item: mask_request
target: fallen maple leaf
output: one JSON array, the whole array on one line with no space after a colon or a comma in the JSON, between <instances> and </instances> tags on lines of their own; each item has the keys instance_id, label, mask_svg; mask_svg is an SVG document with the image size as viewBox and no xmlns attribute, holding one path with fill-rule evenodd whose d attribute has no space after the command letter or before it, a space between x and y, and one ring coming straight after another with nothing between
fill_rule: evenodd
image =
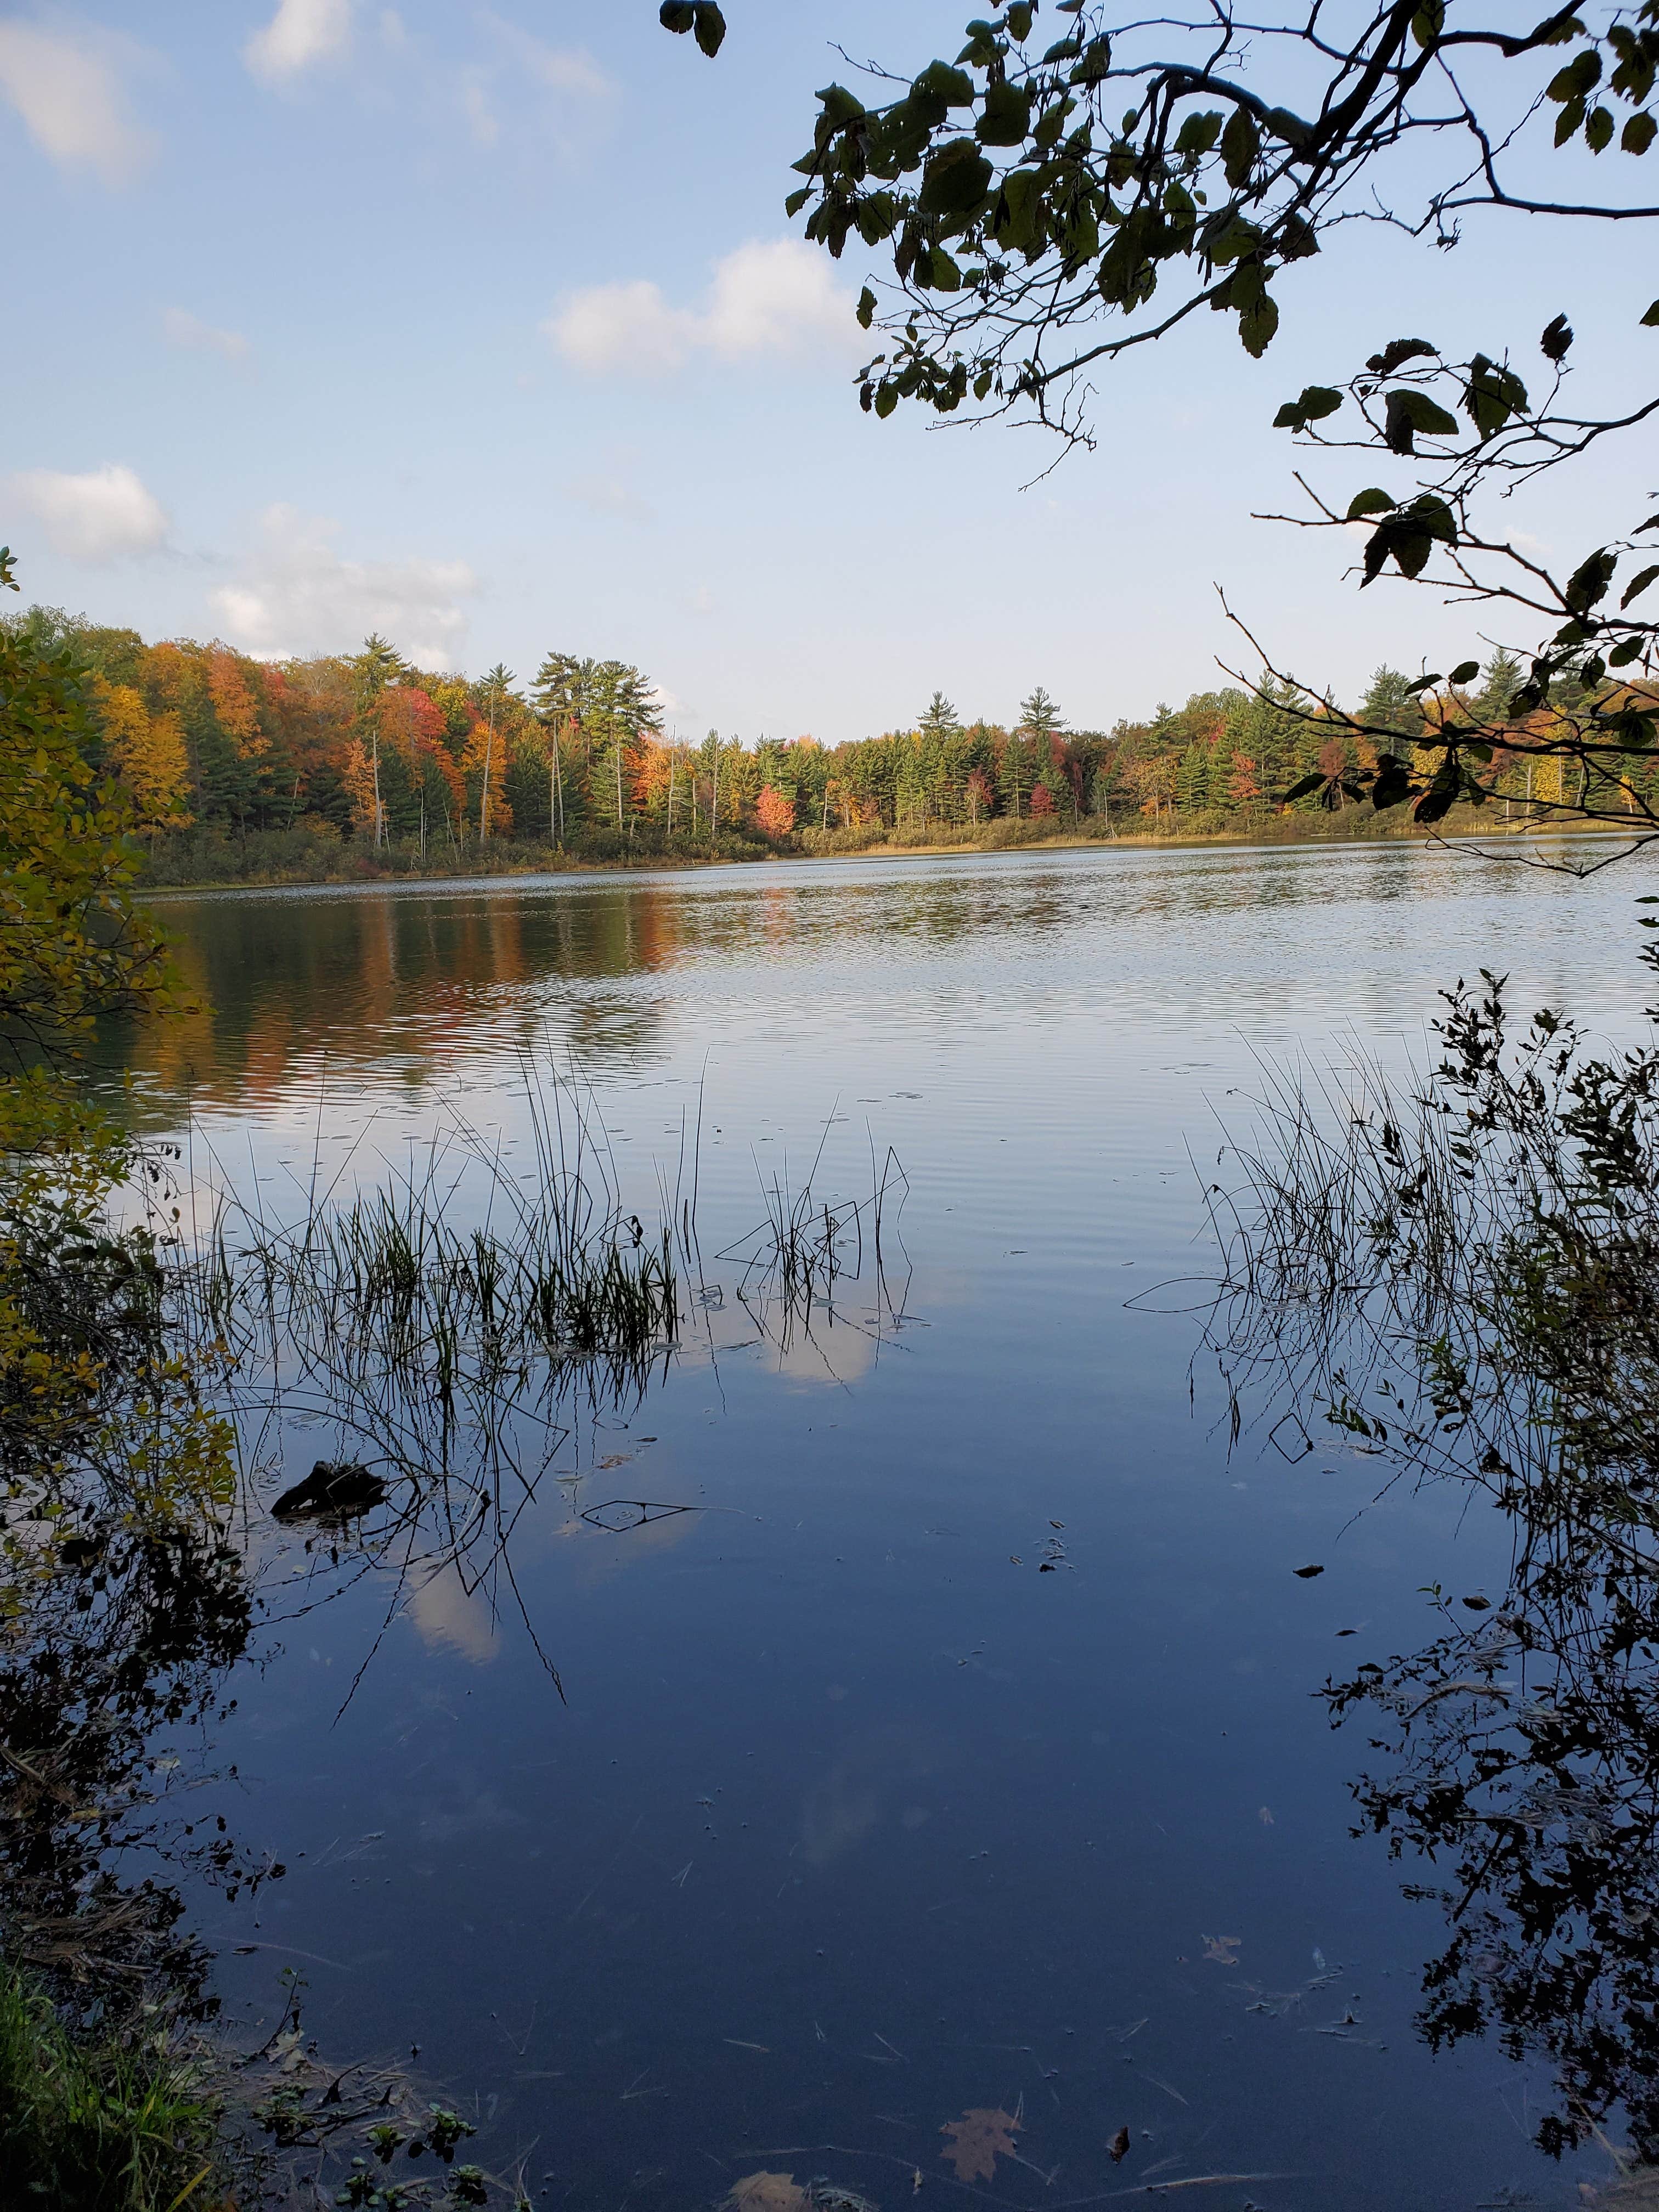
<instances>
[{"instance_id":1,"label":"fallen maple leaf","mask_svg":"<svg viewBox=\"0 0 1659 2212\"><path fill-rule=\"evenodd\" d=\"M1003 2109L968 2109L962 2118L943 2124L940 2132L954 2138L940 2154L955 2166L958 2180L992 2179L997 2158L1014 2156L1016 2120Z\"/></svg>"},{"instance_id":2,"label":"fallen maple leaf","mask_svg":"<svg viewBox=\"0 0 1659 2212\"><path fill-rule=\"evenodd\" d=\"M1201 1937L1204 1946L1203 1955L1206 1959L1227 1966L1235 1966L1238 1962L1236 1954L1243 1939L1229 1936L1206 1936Z\"/></svg>"},{"instance_id":3,"label":"fallen maple leaf","mask_svg":"<svg viewBox=\"0 0 1659 2212\"><path fill-rule=\"evenodd\" d=\"M731 2212L809 2212L811 2202L808 2191L794 2184L793 2174L763 2171L741 2179L733 2185L725 2201Z\"/></svg>"}]
</instances>

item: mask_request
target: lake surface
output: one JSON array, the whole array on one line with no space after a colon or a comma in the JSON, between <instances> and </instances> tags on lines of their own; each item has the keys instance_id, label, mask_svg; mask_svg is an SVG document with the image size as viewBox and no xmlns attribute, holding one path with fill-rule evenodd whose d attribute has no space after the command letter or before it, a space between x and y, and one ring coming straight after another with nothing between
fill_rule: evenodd
<instances>
[{"instance_id":1,"label":"lake surface","mask_svg":"<svg viewBox=\"0 0 1659 2212\"><path fill-rule=\"evenodd\" d=\"M1364 1727L1333 1728L1316 1692L1334 1669L1412 1650L1435 1632L1424 1585L1502 1595L1510 1540L1498 1516L1452 1488L1383 1496L1376 1462L1326 1444L1292 1463L1249 1424L1237 1445L1184 1279L1211 1269L1200 1188L1266 1058L1421 1052L1439 988L1485 966L1511 974L1516 1006L1550 1003L1626 1036L1644 1000L1632 928L1640 865L1581 884L1468 855L1387 849L1114 851L169 900L162 909L209 1012L133 1052L138 1114L281 1212L306 1191L401 1173L441 1129L483 1132L511 1174L529 1162L528 1070L577 1073L607 1131L624 1200L651 1224L702 1111L698 1236L711 1255L763 1218L769 1182L857 1199L891 1148L908 1188L874 1255L808 1330L773 1330L716 1290L641 1403L574 1405L495 1571L327 1577L298 1538L260 1530L261 1655L204 1758L234 1831L289 1870L252 1898L192 1893L234 2019L274 2019L282 1966L304 1972L308 2029L333 2057L403 2050L484 2127L477 2155L503 2170L522 2154L536 2203L616 2208L712 2203L757 2170L827 2176L877 2202L1061 2207L1200 2179L1193 2202L1239 2209L1567 2205L1612 2169L1601 2152L1557 2166L1532 2147L1549 2069L1479 2038L1431 2053L1413 2028L1423 1967L1446 1940L1440 1908L1401 1893L1413 1873L1352 1830ZM957 2172L945 2124L997 2109L1019 2119L1018 2158ZM582 1515L626 1500L696 1508L614 1531ZM304 1430L278 1440L289 1475L331 1443Z\"/></svg>"}]
</instances>

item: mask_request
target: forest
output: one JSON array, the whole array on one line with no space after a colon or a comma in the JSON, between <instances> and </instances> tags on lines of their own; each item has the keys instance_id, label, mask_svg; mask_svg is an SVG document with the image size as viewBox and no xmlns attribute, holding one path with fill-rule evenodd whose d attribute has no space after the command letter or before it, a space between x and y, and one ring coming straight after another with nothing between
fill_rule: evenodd
<instances>
[{"instance_id":1,"label":"forest","mask_svg":"<svg viewBox=\"0 0 1659 2212\"><path fill-rule=\"evenodd\" d=\"M18 641L64 647L80 670L102 755L88 764L120 783L143 831L147 877L161 884L283 874L362 875L533 863L550 848L579 860L857 851L878 843L1006 842L1055 835L1198 836L1288 831L1377 825L1359 803L1376 750L1352 722L1432 743L1455 725L1504 726L1520 666L1496 653L1473 686L1425 688L1384 665L1348 717L1264 673L1257 686L1201 691L1145 720L1076 729L1041 684L1022 702L1017 723L965 719L940 691L908 726L829 747L805 735L750 743L712 731L696 744L667 732L653 683L624 662L550 652L528 682L499 665L479 678L418 672L378 635L355 654L263 662L217 642L145 642L138 634L36 607L9 619ZM1486 782L1512 823L1572 814L1583 769L1566 756L1499 749ZM1654 797L1655 763L1636 757L1623 789L1632 814ZM1511 726L1535 746L1571 701L1536 707Z\"/></svg>"}]
</instances>

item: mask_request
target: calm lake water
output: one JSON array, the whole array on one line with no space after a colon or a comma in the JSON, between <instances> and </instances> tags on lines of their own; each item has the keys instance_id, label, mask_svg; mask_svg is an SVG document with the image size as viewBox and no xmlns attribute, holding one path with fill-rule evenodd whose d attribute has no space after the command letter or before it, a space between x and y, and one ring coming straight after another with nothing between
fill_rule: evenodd
<instances>
[{"instance_id":1,"label":"calm lake water","mask_svg":"<svg viewBox=\"0 0 1659 2212\"><path fill-rule=\"evenodd\" d=\"M826 2175L878 2202L1061 2207L1214 2175L1192 2201L1236 2209L1569 2205L1603 2155L1554 2165L1531 2145L1549 2071L1478 2039L1433 2054L1413 2029L1423 1969L1446 1939L1441 1908L1401 1896L1413 1873L1351 1831L1364 1726L1333 1729L1316 1692L1334 1670L1414 1649L1435 1632L1423 1585L1502 1595L1510 1535L1490 1510L1449 1489L1377 1497L1377 1463L1329 1445L1292 1464L1249 1426L1234 1448L1183 1279L1210 1268L1200 1185L1263 1056L1421 1052L1439 988L1485 965L1512 975L1517 1006L1551 1003L1627 1036L1644 1000L1632 927L1640 866L1578 884L1515 866L1396 847L1341 851L1115 851L168 900L163 910L210 1011L135 1057L139 1113L282 1211L318 1180L375 1181L463 1123L528 1165L527 1068L578 1072L609 1132L624 1200L651 1224L702 1103L699 1236L710 1255L762 1219L771 1179L858 1198L890 1147L908 1184L897 1225L811 1334L769 1338L732 1297L713 1297L641 1404L575 1407L512 1533L507 1573L322 1577L300 1538L256 1530L264 1626L208 1758L211 1804L289 1872L251 1900L194 1894L233 2018L274 2018L283 1966L304 1972L308 2029L339 2060L400 2048L486 2125L477 2155L501 2168L523 2152L537 2203L616 2208L708 2204L757 2169ZM989 2107L1020 2118L1019 2160L959 2181L943 2124ZM583 1512L631 1499L697 1508L613 1534ZM290 1477L334 1442L313 1429L279 1440Z\"/></svg>"}]
</instances>

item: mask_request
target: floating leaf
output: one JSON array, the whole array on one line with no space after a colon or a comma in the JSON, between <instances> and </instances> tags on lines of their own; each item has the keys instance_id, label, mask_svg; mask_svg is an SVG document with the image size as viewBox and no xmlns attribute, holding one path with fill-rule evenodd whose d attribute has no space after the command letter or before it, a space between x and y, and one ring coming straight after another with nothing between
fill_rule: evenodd
<instances>
[{"instance_id":1,"label":"floating leaf","mask_svg":"<svg viewBox=\"0 0 1659 2212\"><path fill-rule=\"evenodd\" d=\"M791 2173L759 2171L736 2182L724 2201L730 2212L810 2212L811 2201L807 2190L796 2185Z\"/></svg>"},{"instance_id":2,"label":"floating leaf","mask_svg":"<svg viewBox=\"0 0 1659 2212\"><path fill-rule=\"evenodd\" d=\"M1298 1578L1308 1579L1317 1577L1324 1571L1323 1565L1309 1565L1294 1571Z\"/></svg>"},{"instance_id":3,"label":"floating leaf","mask_svg":"<svg viewBox=\"0 0 1659 2212\"><path fill-rule=\"evenodd\" d=\"M1119 2129L1107 2148L1114 2164L1120 2164L1130 2148L1130 2135L1127 2125Z\"/></svg>"},{"instance_id":4,"label":"floating leaf","mask_svg":"<svg viewBox=\"0 0 1659 2212\"><path fill-rule=\"evenodd\" d=\"M1203 1956L1211 1961L1227 1966L1236 1966L1238 1962L1237 1955L1242 1939L1237 1937L1202 1936L1201 1939L1204 1947Z\"/></svg>"},{"instance_id":5,"label":"floating leaf","mask_svg":"<svg viewBox=\"0 0 1659 2212\"><path fill-rule=\"evenodd\" d=\"M939 2131L952 2139L939 2154L954 2166L959 2181L989 2180L994 2177L996 2159L1014 2156L1017 2120L1001 2108L967 2110L961 2119L944 2123Z\"/></svg>"}]
</instances>

